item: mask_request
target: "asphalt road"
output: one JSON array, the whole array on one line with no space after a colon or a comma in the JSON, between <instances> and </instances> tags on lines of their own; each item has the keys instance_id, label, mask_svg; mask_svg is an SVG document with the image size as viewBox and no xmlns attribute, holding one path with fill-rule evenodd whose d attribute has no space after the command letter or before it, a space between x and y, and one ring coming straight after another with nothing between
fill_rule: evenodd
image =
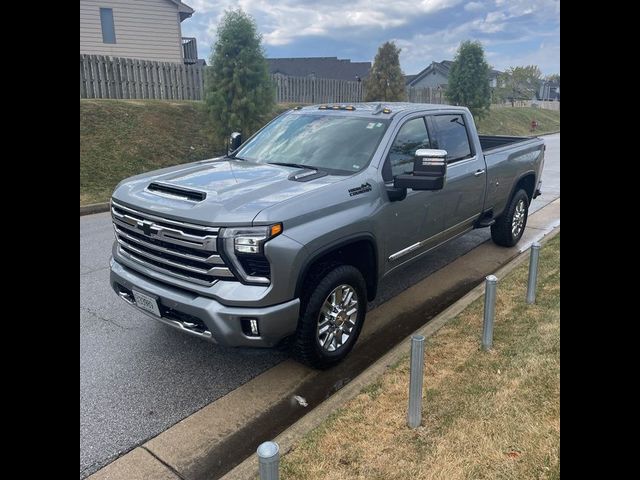
<instances>
[{"instance_id":1,"label":"asphalt road","mask_svg":"<svg viewBox=\"0 0 640 480\"><path fill-rule=\"evenodd\" d=\"M80 477L84 478L116 458L211 402L231 391L286 358L285 354L271 350L227 349L186 335L162 325L135 311L118 298L110 288L108 262L114 237L109 213L80 217ZM427 255L420 261L385 280L380 288L378 297L371 307L379 305L490 238L488 228L474 231ZM544 137L547 145L543 182L543 194L531 204L532 212L560 197L560 134Z\"/></svg>"}]
</instances>

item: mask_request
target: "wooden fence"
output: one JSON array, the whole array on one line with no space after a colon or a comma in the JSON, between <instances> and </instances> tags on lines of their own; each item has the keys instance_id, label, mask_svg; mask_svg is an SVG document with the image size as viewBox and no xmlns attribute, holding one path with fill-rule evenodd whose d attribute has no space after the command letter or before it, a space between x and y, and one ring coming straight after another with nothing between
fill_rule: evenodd
<instances>
[{"instance_id":1,"label":"wooden fence","mask_svg":"<svg viewBox=\"0 0 640 480\"><path fill-rule=\"evenodd\" d=\"M271 76L276 87L276 102L281 103L302 103L306 104L323 103L337 103L360 102L364 101L366 91L363 82L330 79L322 78L292 77L276 74ZM425 87L406 87L407 101L414 103L435 103L440 104L445 103L444 90Z\"/></svg>"},{"instance_id":2,"label":"wooden fence","mask_svg":"<svg viewBox=\"0 0 640 480\"><path fill-rule=\"evenodd\" d=\"M406 87L407 101L413 103L421 103L442 104L447 103L444 93L446 92L442 89L426 87Z\"/></svg>"},{"instance_id":3,"label":"wooden fence","mask_svg":"<svg viewBox=\"0 0 640 480\"><path fill-rule=\"evenodd\" d=\"M98 55L90 55L80 54L80 98L144 99L189 100L202 100L204 88L204 70L202 66L175 63L150 61Z\"/></svg>"},{"instance_id":4,"label":"wooden fence","mask_svg":"<svg viewBox=\"0 0 640 480\"><path fill-rule=\"evenodd\" d=\"M531 107L550 110L556 111L560 111L560 102L558 101L521 100L517 100L512 103L507 101L498 106L505 107Z\"/></svg>"},{"instance_id":5,"label":"wooden fence","mask_svg":"<svg viewBox=\"0 0 640 480\"><path fill-rule=\"evenodd\" d=\"M143 99L190 100L203 100L205 70L204 66L142 60L109 56L80 54L80 98ZM322 103L350 103L363 102L365 95L364 82L329 79L325 78L292 77L275 74L270 76L275 86L276 102L309 104ZM406 87L407 101L415 103L446 103L443 90L427 88Z\"/></svg>"},{"instance_id":6,"label":"wooden fence","mask_svg":"<svg viewBox=\"0 0 640 480\"><path fill-rule=\"evenodd\" d=\"M298 77L283 76L279 74L271 75L276 88L276 103L303 103L307 104L324 103L343 103L350 102L354 103L363 101L364 95L364 91L362 82L320 78Z\"/></svg>"}]
</instances>

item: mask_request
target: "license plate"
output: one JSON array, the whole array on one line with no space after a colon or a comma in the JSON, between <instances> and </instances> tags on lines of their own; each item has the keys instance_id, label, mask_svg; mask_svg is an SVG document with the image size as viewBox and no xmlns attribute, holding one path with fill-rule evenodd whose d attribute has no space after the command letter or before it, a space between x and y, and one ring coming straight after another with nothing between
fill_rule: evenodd
<instances>
[{"instance_id":1,"label":"license plate","mask_svg":"<svg viewBox=\"0 0 640 480\"><path fill-rule=\"evenodd\" d=\"M145 310L150 312L159 317L161 316L159 308L157 299L149 295L133 290L133 295L137 306Z\"/></svg>"}]
</instances>

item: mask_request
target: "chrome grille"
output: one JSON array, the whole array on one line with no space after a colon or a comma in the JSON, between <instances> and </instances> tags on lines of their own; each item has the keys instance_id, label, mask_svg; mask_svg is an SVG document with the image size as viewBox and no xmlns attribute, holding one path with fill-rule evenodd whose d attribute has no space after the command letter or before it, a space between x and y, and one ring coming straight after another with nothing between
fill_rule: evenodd
<instances>
[{"instance_id":1,"label":"chrome grille","mask_svg":"<svg viewBox=\"0 0 640 480\"><path fill-rule=\"evenodd\" d=\"M188 281L202 285L212 285L216 280L234 278L233 274L217 252L217 242L218 228L199 225L172 220L143 212L124 206L112 201L111 206L112 217L120 254L127 258L143 265L148 268Z\"/></svg>"}]
</instances>

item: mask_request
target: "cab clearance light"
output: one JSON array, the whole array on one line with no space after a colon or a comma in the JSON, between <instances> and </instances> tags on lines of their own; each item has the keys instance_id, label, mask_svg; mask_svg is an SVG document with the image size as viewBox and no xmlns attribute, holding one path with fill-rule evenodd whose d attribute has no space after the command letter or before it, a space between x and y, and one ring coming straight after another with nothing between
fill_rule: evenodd
<instances>
[{"instance_id":1,"label":"cab clearance light","mask_svg":"<svg viewBox=\"0 0 640 480\"><path fill-rule=\"evenodd\" d=\"M352 105L344 106L346 105L336 105L330 106L326 105L322 105L317 108L320 110L325 110L329 109L334 110L342 110L353 111L357 109Z\"/></svg>"}]
</instances>

